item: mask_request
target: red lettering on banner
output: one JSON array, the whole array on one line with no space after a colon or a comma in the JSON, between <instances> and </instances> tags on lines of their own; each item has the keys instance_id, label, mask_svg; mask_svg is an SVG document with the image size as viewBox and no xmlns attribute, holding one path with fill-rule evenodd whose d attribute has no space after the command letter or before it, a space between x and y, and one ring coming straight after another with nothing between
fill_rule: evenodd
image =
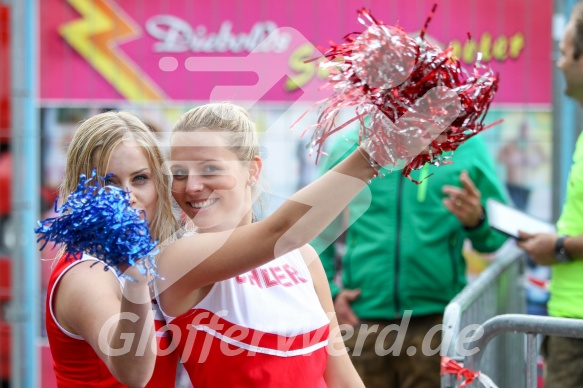
<instances>
[{"instance_id":1,"label":"red lettering on banner","mask_svg":"<svg viewBox=\"0 0 583 388\"><path fill-rule=\"evenodd\" d=\"M286 276L282 273L278 273L282 271L281 267L277 266L273 267L269 268L271 272L275 278L278 282L280 284L285 287L289 287L293 285L293 284L286 280Z\"/></svg>"},{"instance_id":2,"label":"red lettering on banner","mask_svg":"<svg viewBox=\"0 0 583 388\"><path fill-rule=\"evenodd\" d=\"M269 272L265 269L262 269L260 270L265 284L267 288L272 287L279 284L278 283L277 280L274 280L270 278Z\"/></svg>"},{"instance_id":3,"label":"red lettering on banner","mask_svg":"<svg viewBox=\"0 0 583 388\"><path fill-rule=\"evenodd\" d=\"M237 282L237 283L242 284L246 282L246 278L244 276L240 275L236 276L235 278Z\"/></svg>"},{"instance_id":4,"label":"red lettering on banner","mask_svg":"<svg viewBox=\"0 0 583 388\"><path fill-rule=\"evenodd\" d=\"M301 277L296 269L292 267L288 264L284 264L283 268L287 273L294 283L298 284L300 282L305 283L308 281L307 280Z\"/></svg>"}]
</instances>

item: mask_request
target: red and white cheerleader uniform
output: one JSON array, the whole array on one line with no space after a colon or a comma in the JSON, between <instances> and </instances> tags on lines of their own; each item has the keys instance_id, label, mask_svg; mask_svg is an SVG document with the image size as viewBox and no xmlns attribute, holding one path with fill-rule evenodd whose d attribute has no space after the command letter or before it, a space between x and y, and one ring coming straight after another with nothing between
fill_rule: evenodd
<instances>
[{"instance_id":1,"label":"red and white cheerleader uniform","mask_svg":"<svg viewBox=\"0 0 583 388\"><path fill-rule=\"evenodd\" d=\"M195 388L214 387L308 387L321 388L326 386L323 378L327 360L327 349L330 321L321 306L308 269L300 252L295 250L249 272L236 277L215 283L206 297L192 309L178 317L165 316L168 327L172 330L182 361Z\"/></svg>"},{"instance_id":2,"label":"red and white cheerleader uniform","mask_svg":"<svg viewBox=\"0 0 583 388\"><path fill-rule=\"evenodd\" d=\"M96 262L100 260L86 254L79 260L67 260L66 255L61 257L52 272L49 280L46 304L46 328L53 360L53 366L55 373L58 387L62 388L75 387L126 387L119 382L115 378L93 349L81 336L68 332L57 321L53 309L53 297L62 277L66 272L79 263L89 261ZM178 354L177 352L164 352L171 347L171 339L170 332L165 329L165 322L156 302L153 300L153 305L158 349L162 355L157 356L154 373L146 387L166 388L174 388ZM117 277L122 290L126 279L118 277L114 271L110 271ZM100 267L94 270L102 270Z\"/></svg>"}]
</instances>

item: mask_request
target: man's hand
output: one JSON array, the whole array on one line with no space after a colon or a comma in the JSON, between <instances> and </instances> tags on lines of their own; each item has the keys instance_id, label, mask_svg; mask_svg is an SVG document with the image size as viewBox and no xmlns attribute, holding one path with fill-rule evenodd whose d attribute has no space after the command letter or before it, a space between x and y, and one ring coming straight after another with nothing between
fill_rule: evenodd
<instances>
[{"instance_id":1,"label":"man's hand","mask_svg":"<svg viewBox=\"0 0 583 388\"><path fill-rule=\"evenodd\" d=\"M337 295L334 301L334 306L339 325L347 324L353 327L357 326L359 322L358 317L354 313L351 307L351 302L360 297L360 290L341 290Z\"/></svg>"},{"instance_id":2,"label":"man's hand","mask_svg":"<svg viewBox=\"0 0 583 388\"><path fill-rule=\"evenodd\" d=\"M457 217L464 227L471 228L477 226L483 214L483 208L481 202L481 193L476 187L465 170L460 175L460 180L463 188L445 185L442 190L448 197L443 199L444 206L453 214Z\"/></svg>"},{"instance_id":3,"label":"man's hand","mask_svg":"<svg viewBox=\"0 0 583 388\"><path fill-rule=\"evenodd\" d=\"M537 264L549 266L557 263L555 256L555 249L558 237L556 234L539 233L535 234L530 234L525 232L519 231L519 239L517 242L517 246L525 250L526 252Z\"/></svg>"}]
</instances>

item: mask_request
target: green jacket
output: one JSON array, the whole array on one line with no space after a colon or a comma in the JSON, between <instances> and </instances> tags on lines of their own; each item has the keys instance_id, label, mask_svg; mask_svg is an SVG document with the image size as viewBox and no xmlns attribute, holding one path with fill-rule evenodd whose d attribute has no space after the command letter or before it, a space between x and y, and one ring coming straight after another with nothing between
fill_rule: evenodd
<instances>
[{"instance_id":1,"label":"green jacket","mask_svg":"<svg viewBox=\"0 0 583 388\"><path fill-rule=\"evenodd\" d=\"M333 297L341 290L334 280L338 270L336 263L337 246L332 243L339 233L342 223L351 225L346 231L346 250L341 259L342 284L345 289L361 289L360 297L351 303L356 315L362 319L389 319L401 317L405 310L412 310L413 315L423 315L443 312L447 304L466 284L466 264L462 254L463 240L469 237L475 249L481 252L491 252L497 250L505 241L506 237L489 228L487 221L474 230L466 231L458 219L447 210L441 201L446 197L442 192L443 185L454 185L461 187L459 175L465 169L481 193L483 204L489 197L505 202L505 195L495 173L493 163L483 140L479 137L473 137L455 151L452 164L438 167L428 165L410 175L417 181L431 175L419 185L402 176L400 171L385 174L384 178L376 178L368 186L370 193L365 189L348 206L349 212L329 226L312 244L319 253L329 281ZM319 161L325 172L356 148L357 130L344 137L336 140L328 156Z\"/></svg>"}]
</instances>

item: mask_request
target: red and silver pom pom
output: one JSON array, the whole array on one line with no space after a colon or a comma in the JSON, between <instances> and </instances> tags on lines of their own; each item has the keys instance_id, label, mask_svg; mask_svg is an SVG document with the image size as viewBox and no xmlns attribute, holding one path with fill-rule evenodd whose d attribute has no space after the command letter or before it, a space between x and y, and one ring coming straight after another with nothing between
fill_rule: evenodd
<instances>
[{"instance_id":1,"label":"red and silver pom pom","mask_svg":"<svg viewBox=\"0 0 583 388\"><path fill-rule=\"evenodd\" d=\"M368 29L359 35L349 34L344 39L344 43L334 45L324 54L327 60L321 64L330 74L325 87L332 90L333 94L320 103L320 112L311 143L320 153L323 144L329 136L357 120L361 125L360 140L371 139L372 148L368 150L376 161L385 166L403 167L403 175L410 177L411 170L420 168L427 163L439 165L445 162L444 152L454 150L466 140L488 127L483 124L483 119L497 90L498 78L490 69L482 66L478 60L471 74L464 70L457 59L452 55L452 47L443 50L425 39L425 31L436 7L435 5L418 38L409 37L400 27L388 26L375 19L366 8L358 11L358 21ZM336 122L340 111L350 107L355 108L355 116L341 123Z\"/></svg>"}]
</instances>

